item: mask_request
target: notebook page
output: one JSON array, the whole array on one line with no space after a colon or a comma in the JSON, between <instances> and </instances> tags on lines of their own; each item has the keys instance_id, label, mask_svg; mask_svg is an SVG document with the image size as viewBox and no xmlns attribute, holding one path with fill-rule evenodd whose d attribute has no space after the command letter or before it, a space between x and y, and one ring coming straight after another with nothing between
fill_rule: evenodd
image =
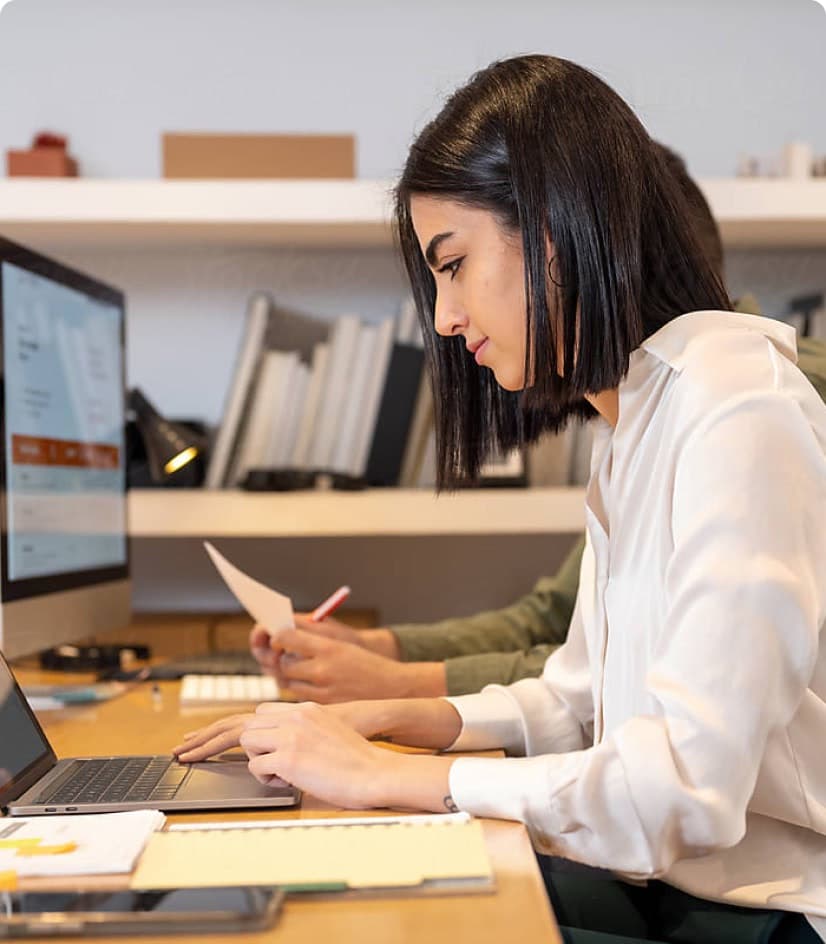
<instances>
[{"instance_id":1,"label":"notebook page","mask_svg":"<svg viewBox=\"0 0 826 944\"><path fill-rule=\"evenodd\" d=\"M463 823L393 823L383 826L380 818L372 825L294 827L289 829L193 830L158 833L151 838L131 882L132 889L167 888L186 886L218 886L227 884L276 885L287 887L341 886L353 889L413 888L428 883L470 880L490 884L492 874L481 825L476 819Z\"/></svg>"}]
</instances>

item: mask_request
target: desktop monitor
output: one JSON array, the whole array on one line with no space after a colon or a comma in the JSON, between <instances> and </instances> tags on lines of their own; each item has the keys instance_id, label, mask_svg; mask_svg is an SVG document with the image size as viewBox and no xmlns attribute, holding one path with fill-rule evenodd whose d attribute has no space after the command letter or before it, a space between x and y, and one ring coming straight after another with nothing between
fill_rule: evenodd
<instances>
[{"instance_id":1,"label":"desktop monitor","mask_svg":"<svg viewBox=\"0 0 826 944\"><path fill-rule=\"evenodd\" d=\"M11 658L128 624L131 592L126 524L124 298L120 291L47 258L0 238L0 509L0 650Z\"/></svg>"}]
</instances>

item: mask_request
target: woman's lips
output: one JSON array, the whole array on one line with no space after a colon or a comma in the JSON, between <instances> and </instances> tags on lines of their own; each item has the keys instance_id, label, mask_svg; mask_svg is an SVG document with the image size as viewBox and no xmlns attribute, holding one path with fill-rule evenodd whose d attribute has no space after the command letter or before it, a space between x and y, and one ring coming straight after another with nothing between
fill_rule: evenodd
<instances>
[{"instance_id":1,"label":"woman's lips","mask_svg":"<svg viewBox=\"0 0 826 944\"><path fill-rule=\"evenodd\" d=\"M476 363L481 365L482 361L481 358L487 346L489 338L485 338L483 342L475 349L474 356Z\"/></svg>"}]
</instances>

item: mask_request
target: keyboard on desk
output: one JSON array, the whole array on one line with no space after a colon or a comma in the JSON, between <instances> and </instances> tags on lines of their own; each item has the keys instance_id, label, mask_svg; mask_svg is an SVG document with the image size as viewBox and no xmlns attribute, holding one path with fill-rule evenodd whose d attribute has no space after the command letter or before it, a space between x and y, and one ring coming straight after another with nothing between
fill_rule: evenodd
<instances>
[{"instance_id":1,"label":"keyboard on desk","mask_svg":"<svg viewBox=\"0 0 826 944\"><path fill-rule=\"evenodd\" d=\"M186 705L258 703L277 700L279 696L278 684L271 676L260 675L186 675L181 679L180 703Z\"/></svg>"},{"instance_id":2,"label":"keyboard on desk","mask_svg":"<svg viewBox=\"0 0 826 944\"><path fill-rule=\"evenodd\" d=\"M37 804L62 806L70 804L167 801L174 797L189 769L186 765L179 764L169 756L154 756L138 757L122 757L80 760L74 762L67 777L63 777L58 785L45 791L33 801Z\"/></svg>"}]
</instances>

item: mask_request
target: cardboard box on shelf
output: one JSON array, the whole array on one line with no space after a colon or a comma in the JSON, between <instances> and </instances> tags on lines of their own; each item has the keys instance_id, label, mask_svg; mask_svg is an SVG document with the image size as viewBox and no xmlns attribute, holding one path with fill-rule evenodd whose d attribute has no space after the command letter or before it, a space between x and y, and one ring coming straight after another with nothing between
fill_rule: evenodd
<instances>
[{"instance_id":1,"label":"cardboard box on shelf","mask_svg":"<svg viewBox=\"0 0 826 944\"><path fill-rule=\"evenodd\" d=\"M192 133L163 133L163 174L165 178L294 178L353 178L355 174L355 140L353 135L232 134Z\"/></svg>"},{"instance_id":2,"label":"cardboard box on shelf","mask_svg":"<svg viewBox=\"0 0 826 944\"><path fill-rule=\"evenodd\" d=\"M48 132L44 132L35 136L32 146L29 150L7 150L7 176L66 177L76 177L78 173L77 162L67 154L67 142L65 137Z\"/></svg>"}]
</instances>

